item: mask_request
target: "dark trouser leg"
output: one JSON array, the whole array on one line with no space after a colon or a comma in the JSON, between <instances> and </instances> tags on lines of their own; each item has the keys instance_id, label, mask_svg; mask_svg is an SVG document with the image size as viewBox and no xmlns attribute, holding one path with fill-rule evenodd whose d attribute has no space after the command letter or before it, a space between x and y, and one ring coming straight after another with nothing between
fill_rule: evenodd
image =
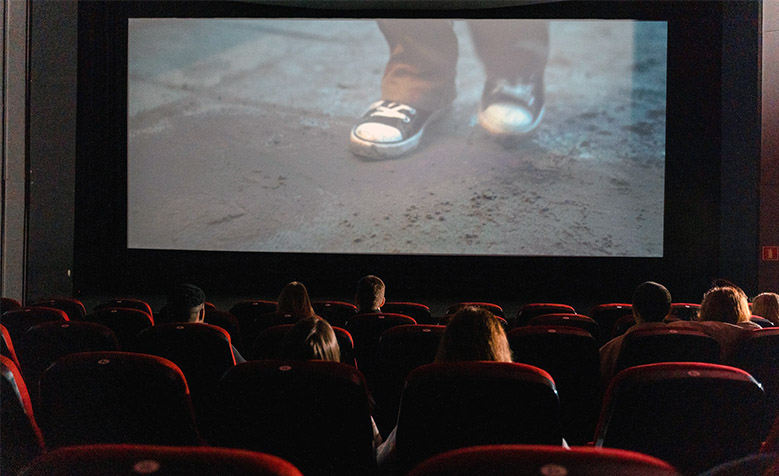
<instances>
[{"instance_id":1,"label":"dark trouser leg","mask_svg":"<svg viewBox=\"0 0 779 476\"><path fill-rule=\"evenodd\" d=\"M390 47L390 57L382 81L382 99L401 102L417 108L432 111L448 106L455 98L455 79L458 50L457 40L449 20L386 19L377 21Z\"/></svg>"},{"instance_id":2,"label":"dark trouser leg","mask_svg":"<svg viewBox=\"0 0 779 476\"><path fill-rule=\"evenodd\" d=\"M469 20L469 26L476 51L484 66L488 82L500 79L506 79L512 82L517 79L530 80L531 76L538 74L543 75L548 56L549 46L549 26L546 20Z\"/></svg>"}]
</instances>

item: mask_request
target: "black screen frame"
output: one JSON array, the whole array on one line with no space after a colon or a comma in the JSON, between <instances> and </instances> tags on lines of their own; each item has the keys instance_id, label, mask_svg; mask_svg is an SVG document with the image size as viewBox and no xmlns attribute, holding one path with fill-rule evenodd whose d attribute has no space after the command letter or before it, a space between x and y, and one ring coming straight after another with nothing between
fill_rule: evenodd
<instances>
[{"instance_id":1,"label":"black screen frame","mask_svg":"<svg viewBox=\"0 0 779 476\"><path fill-rule=\"evenodd\" d=\"M350 292L359 276L370 273L381 275L397 295L413 297L460 296L465 299L563 300L586 296L593 300L611 300L628 295L636 284L648 278L666 283L677 298L696 298L719 270L721 143L722 8L719 2L622 1L540 2L498 2L491 8L464 2L445 9L399 2L332 3L329 9L280 2L86 1L79 4L79 57L74 274L75 294L155 293L176 281L196 282L210 293L272 295L286 282L295 279L305 282L314 294L338 296ZM127 249L127 154L126 145L127 19L133 17L375 18L380 17L623 19L667 21L668 27L668 96L667 106L664 253L662 258L374 255L147 250Z\"/></svg>"}]
</instances>

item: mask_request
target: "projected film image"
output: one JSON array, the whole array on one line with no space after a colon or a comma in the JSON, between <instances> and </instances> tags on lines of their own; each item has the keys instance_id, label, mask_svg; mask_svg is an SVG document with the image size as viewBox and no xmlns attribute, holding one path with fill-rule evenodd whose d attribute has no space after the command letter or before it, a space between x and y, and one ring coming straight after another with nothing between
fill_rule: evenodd
<instances>
[{"instance_id":1,"label":"projected film image","mask_svg":"<svg viewBox=\"0 0 779 476\"><path fill-rule=\"evenodd\" d=\"M131 18L128 27L128 248L147 249L389 254L662 257L663 233L666 115L667 23L624 20L405 20Z\"/></svg>"}]
</instances>

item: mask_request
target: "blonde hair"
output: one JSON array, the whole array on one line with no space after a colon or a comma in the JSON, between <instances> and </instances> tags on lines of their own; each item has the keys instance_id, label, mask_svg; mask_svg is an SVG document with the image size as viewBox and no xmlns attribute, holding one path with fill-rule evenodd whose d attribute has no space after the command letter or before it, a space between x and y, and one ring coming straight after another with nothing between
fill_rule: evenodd
<instances>
[{"instance_id":1,"label":"blonde hair","mask_svg":"<svg viewBox=\"0 0 779 476\"><path fill-rule=\"evenodd\" d=\"M475 307L465 307L456 312L449 322L443 335L435 358L435 362L478 361L512 362L511 352L503 326L492 313L484 309Z\"/></svg>"},{"instance_id":2,"label":"blonde hair","mask_svg":"<svg viewBox=\"0 0 779 476\"><path fill-rule=\"evenodd\" d=\"M779 325L779 294L767 292L757 295L753 300L751 313L754 315L762 317L770 321L775 325Z\"/></svg>"},{"instance_id":3,"label":"blonde hair","mask_svg":"<svg viewBox=\"0 0 779 476\"><path fill-rule=\"evenodd\" d=\"M730 286L714 287L706 292L702 301L699 316L699 321L718 321L735 324L750 320L751 314L748 304L748 300L744 292L738 288Z\"/></svg>"},{"instance_id":4,"label":"blonde hair","mask_svg":"<svg viewBox=\"0 0 779 476\"><path fill-rule=\"evenodd\" d=\"M295 318L301 318L310 317L315 315L306 287L301 282L293 281L283 287L277 300L277 313L290 314Z\"/></svg>"},{"instance_id":5,"label":"blonde hair","mask_svg":"<svg viewBox=\"0 0 779 476\"><path fill-rule=\"evenodd\" d=\"M339 344L332 328L328 322L321 318L314 316L299 320L286 334L282 344L281 358L293 360L324 360L337 362L341 361Z\"/></svg>"}]
</instances>

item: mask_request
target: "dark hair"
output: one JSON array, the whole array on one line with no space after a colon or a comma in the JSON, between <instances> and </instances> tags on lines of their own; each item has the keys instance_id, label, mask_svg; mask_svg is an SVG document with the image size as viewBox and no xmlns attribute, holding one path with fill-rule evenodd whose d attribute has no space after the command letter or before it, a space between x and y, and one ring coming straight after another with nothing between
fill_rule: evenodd
<instances>
[{"instance_id":1,"label":"dark hair","mask_svg":"<svg viewBox=\"0 0 779 476\"><path fill-rule=\"evenodd\" d=\"M366 275L358 281L355 299L357 304L361 311L378 309L384 300L385 286L384 282L376 276L372 275Z\"/></svg>"},{"instance_id":2,"label":"dark hair","mask_svg":"<svg viewBox=\"0 0 779 476\"><path fill-rule=\"evenodd\" d=\"M634 290L632 300L632 308L640 317L644 322L661 322L667 315L670 309L672 300L671 295L667 288L660 284L652 281L648 281L641 284Z\"/></svg>"},{"instance_id":3,"label":"dark hair","mask_svg":"<svg viewBox=\"0 0 779 476\"><path fill-rule=\"evenodd\" d=\"M704 321L719 321L734 324L750 320L751 314L748 305L748 300L744 292L739 287L725 286L723 287L715 287L706 292L703 298L699 314L699 320Z\"/></svg>"},{"instance_id":4,"label":"dark hair","mask_svg":"<svg viewBox=\"0 0 779 476\"><path fill-rule=\"evenodd\" d=\"M512 361L510 348L503 327L492 313L482 308L472 307L464 307L455 313L449 322L443 335L435 358L435 362L476 361L489 361L508 362Z\"/></svg>"},{"instance_id":5,"label":"dark hair","mask_svg":"<svg viewBox=\"0 0 779 476\"><path fill-rule=\"evenodd\" d=\"M291 315L295 318L301 318L310 317L315 315L306 287L301 282L293 281L283 287L277 299L277 312Z\"/></svg>"},{"instance_id":6,"label":"dark hair","mask_svg":"<svg viewBox=\"0 0 779 476\"><path fill-rule=\"evenodd\" d=\"M187 322L192 320L193 309L205 303L205 294L201 288L192 284L182 283L173 286L169 291L167 298L167 303L161 315L161 322Z\"/></svg>"},{"instance_id":7,"label":"dark hair","mask_svg":"<svg viewBox=\"0 0 779 476\"><path fill-rule=\"evenodd\" d=\"M334 331L328 322L316 316L301 319L288 331L283 340L279 358L295 360L323 360L340 362L340 349Z\"/></svg>"}]
</instances>

